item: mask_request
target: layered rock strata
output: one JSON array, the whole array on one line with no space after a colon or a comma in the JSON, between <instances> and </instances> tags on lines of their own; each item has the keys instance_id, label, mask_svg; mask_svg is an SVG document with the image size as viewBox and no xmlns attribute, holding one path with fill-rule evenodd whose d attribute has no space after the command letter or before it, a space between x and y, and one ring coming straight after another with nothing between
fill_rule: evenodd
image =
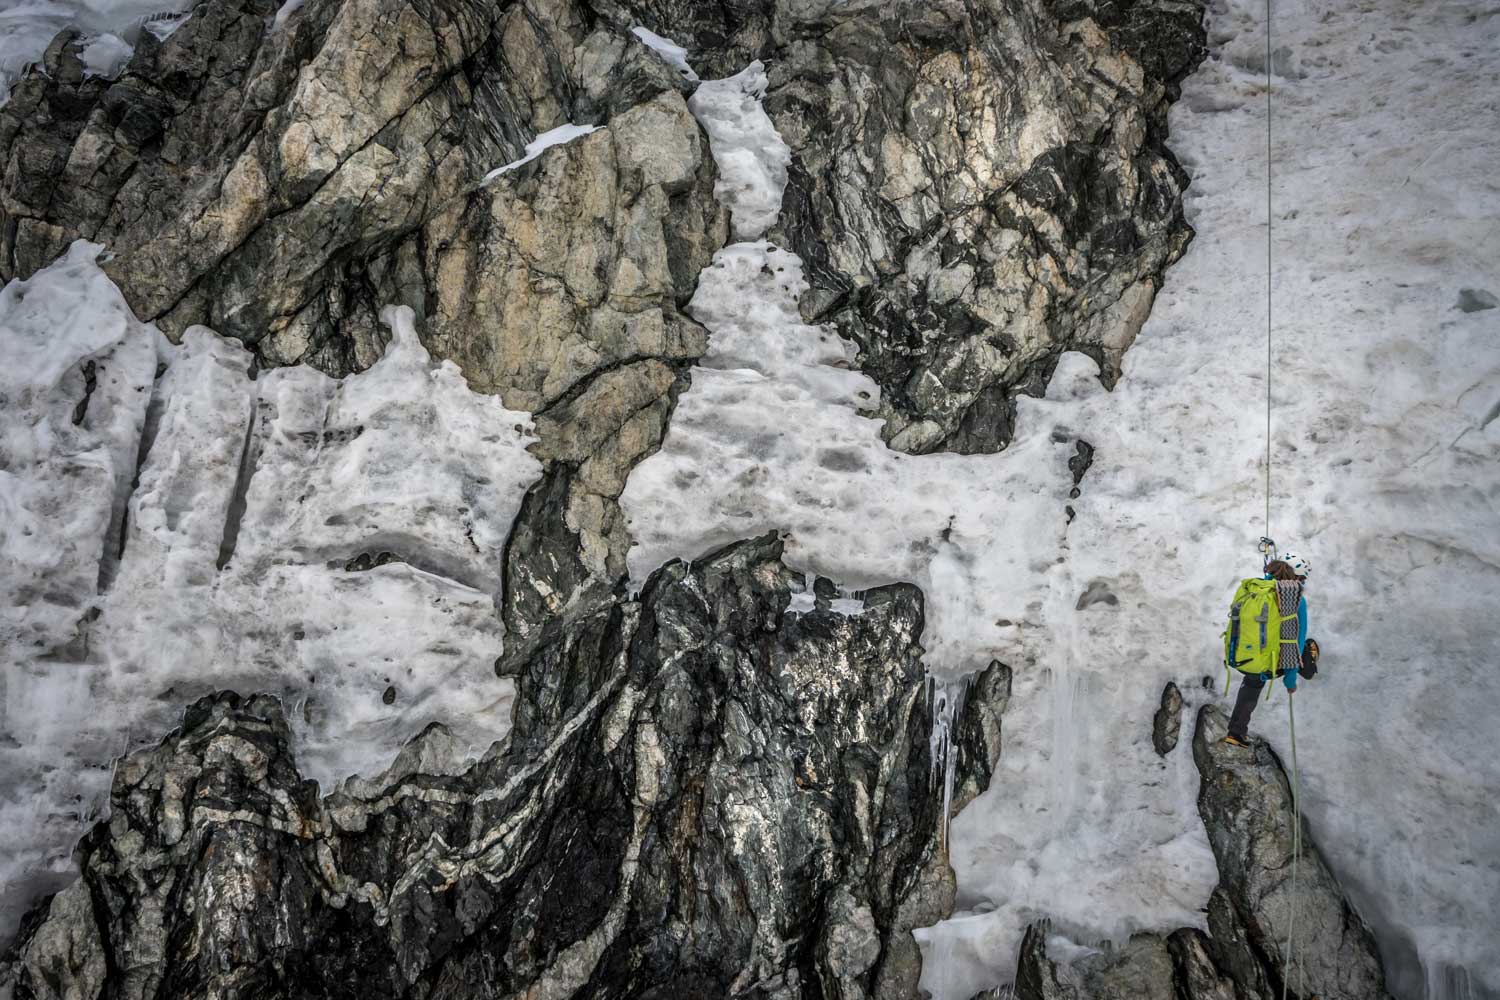
<instances>
[{"instance_id":1,"label":"layered rock strata","mask_svg":"<svg viewBox=\"0 0 1500 1000\"><path fill-rule=\"evenodd\" d=\"M651 578L638 601L615 604L538 647L521 672L513 735L467 772L444 776L445 733L436 726L408 745L390 772L323 798L299 775L279 703L225 693L200 700L167 739L122 761L115 775L110 814L78 847L82 877L32 920L18 950L17 997L468 996L625 996L910 997L921 963L908 929L944 915L952 905L952 873L936 850L940 813L929 740L932 714L916 644L922 625L922 594L905 584L867 592L861 614L786 610L800 580L780 563L775 535L736 544L691 565L673 562Z\"/></svg>"}]
</instances>

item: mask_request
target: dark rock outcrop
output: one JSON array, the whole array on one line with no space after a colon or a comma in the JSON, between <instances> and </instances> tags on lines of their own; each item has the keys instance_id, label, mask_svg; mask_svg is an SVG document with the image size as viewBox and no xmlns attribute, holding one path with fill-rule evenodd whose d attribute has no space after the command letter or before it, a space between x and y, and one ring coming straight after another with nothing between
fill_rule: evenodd
<instances>
[{"instance_id":1,"label":"dark rock outcrop","mask_svg":"<svg viewBox=\"0 0 1500 1000\"><path fill-rule=\"evenodd\" d=\"M1163 690L1159 707L1153 717L1152 732L1153 747L1159 755L1165 756L1177 746L1180 734L1183 701L1180 691L1174 682L1168 682Z\"/></svg>"},{"instance_id":2,"label":"dark rock outcrop","mask_svg":"<svg viewBox=\"0 0 1500 1000\"><path fill-rule=\"evenodd\" d=\"M1330 1000L1381 1000L1388 996L1381 960L1370 930L1349 903L1316 846L1304 818L1295 817L1303 826L1295 895L1291 883L1294 833L1291 789L1281 763L1267 743L1256 739L1249 750L1221 743L1228 721L1218 706L1205 706L1200 712L1193 742L1194 759L1202 776L1198 803L1222 879L1210 906L1210 928L1218 962L1246 993L1269 986L1279 995L1282 979L1281 951L1291 929L1297 966L1292 973L1292 995Z\"/></svg>"},{"instance_id":3,"label":"dark rock outcrop","mask_svg":"<svg viewBox=\"0 0 1500 1000\"><path fill-rule=\"evenodd\" d=\"M986 789L1002 754L1002 717L1008 707L1011 693L1012 673L1011 668L997 660L968 680L957 714L955 740L957 773L953 790L951 808L955 814Z\"/></svg>"},{"instance_id":4,"label":"dark rock outcrop","mask_svg":"<svg viewBox=\"0 0 1500 1000\"><path fill-rule=\"evenodd\" d=\"M83 878L58 896L21 944L17 997L514 996L909 997L921 964L908 930L951 909L953 878L936 846L941 799L928 755L932 713L916 645L923 621L921 593L904 584L867 592L862 615L786 611L796 577L782 565L775 535L736 544L693 564L671 563L652 577L638 601L614 604L539 646L521 672L513 733L479 763L456 775L442 765L445 733L435 726L411 743L381 780L353 781L325 799L298 774L278 702L223 693L198 702L161 746L126 757L115 775L111 820L97 826L78 848Z\"/></svg>"},{"instance_id":5,"label":"dark rock outcrop","mask_svg":"<svg viewBox=\"0 0 1500 1000\"><path fill-rule=\"evenodd\" d=\"M936 3L891 19L832 4L778 3L770 33L778 46L765 106L794 153L781 224L787 243L805 260L812 290L800 300L808 321L830 321L861 346L860 367L881 384L886 440L905 451L987 452L1002 449L1012 437L1017 393L1041 393L1062 351L1083 350L1100 362L1106 384L1117 378L1121 358L1148 315L1164 269L1181 255L1191 235L1180 205L1187 178L1165 147L1167 108L1179 82L1203 56L1202 4L1147 0L1127 4L1075 2Z\"/></svg>"},{"instance_id":6,"label":"dark rock outcrop","mask_svg":"<svg viewBox=\"0 0 1500 1000\"><path fill-rule=\"evenodd\" d=\"M1062 968L1047 958L1045 939L1049 927L1044 923L1030 925L1023 938L1018 965L1015 995L1018 1000L1176 1000L1180 995L1167 942L1157 935L1137 934L1119 949L1091 955Z\"/></svg>"},{"instance_id":7,"label":"dark rock outcrop","mask_svg":"<svg viewBox=\"0 0 1500 1000\"><path fill-rule=\"evenodd\" d=\"M1049 959L1045 940L1051 929L1045 921L1028 926L1019 954L1015 996L1020 1000L1278 1000L1283 994L1283 947L1291 930L1295 959L1285 994L1303 1000L1389 1000L1380 958L1371 933L1347 901L1304 826L1295 892L1291 883L1294 840L1292 791L1279 761L1268 745L1258 739L1250 750L1222 744L1228 721L1217 706L1205 706L1199 713L1193 741L1194 758L1201 775L1198 803L1222 879L1208 901L1209 934L1187 927L1165 936L1138 933L1125 946L1064 964Z\"/></svg>"}]
</instances>

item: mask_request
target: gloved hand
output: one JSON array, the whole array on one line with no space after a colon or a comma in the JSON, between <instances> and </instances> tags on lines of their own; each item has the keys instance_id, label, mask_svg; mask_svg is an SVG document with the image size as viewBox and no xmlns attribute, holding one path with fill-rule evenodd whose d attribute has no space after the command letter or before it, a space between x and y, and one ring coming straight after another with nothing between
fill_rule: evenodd
<instances>
[{"instance_id":1,"label":"gloved hand","mask_svg":"<svg viewBox=\"0 0 1500 1000\"><path fill-rule=\"evenodd\" d=\"M1299 670L1294 668L1285 672L1282 676L1283 681L1288 691L1293 693L1296 689Z\"/></svg>"},{"instance_id":2,"label":"gloved hand","mask_svg":"<svg viewBox=\"0 0 1500 1000\"><path fill-rule=\"evenodd\" d=\"M1316 640L1309 638L1303 646L1301 674L1308 679L1315 677L1318 669L1318 661L1320 650Z\"/></svg>"}]
</instances>

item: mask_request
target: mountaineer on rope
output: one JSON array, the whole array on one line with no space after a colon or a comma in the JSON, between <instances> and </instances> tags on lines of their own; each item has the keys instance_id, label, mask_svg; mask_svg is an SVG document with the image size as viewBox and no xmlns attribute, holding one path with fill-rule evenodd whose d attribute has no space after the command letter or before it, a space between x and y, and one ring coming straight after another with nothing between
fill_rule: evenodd
<instances>
[{"instance_id":1,"label":"mountaineer on rope","mask_svg":"<svg viewBox=\"0 0 1500 1000\"><path fill-rule=\"evenodd\" d=\"M1295 692L1299 676L1311 679L1317 673L1318 645L1307 637L1307 605L1303 592L1310 569L1308 560L1290 551L1266 564L1263 578L1242 580L1234 596L1225 633L1226 696L1229 688L1229 669L1238 670L1243 677L1224 742L1234 746L1248 746L1248 723L1268 679L1281 677L1288 691Z\"/></svg>"}]
</instances>

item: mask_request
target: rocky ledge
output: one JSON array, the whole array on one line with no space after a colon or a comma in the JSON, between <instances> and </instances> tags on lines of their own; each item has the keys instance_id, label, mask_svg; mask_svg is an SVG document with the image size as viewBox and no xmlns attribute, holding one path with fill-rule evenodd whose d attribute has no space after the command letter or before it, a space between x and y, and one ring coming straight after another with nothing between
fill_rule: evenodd
<instances>
[{"instance_id":1,"label":"rocky ledge","mask_svg":"<svg viewBox=\"0 0 1500 1000\"><path fill-rule=\"evenodd\" d=\"M868 591L860 613L788 608L801 580L783 566L775 534L736 544L692 564L673 562L652 576L638 600L616 603L538 646L520 673L514 731L476 764L456 768L442 727L428 728L378 780L353 780L326 798L299 775L279 702L224 692L198 701L161 745L125 757L115 773L110 814L78 847L81 878L31 915L16 948L16 998L361 997L911 997L921 965L909 928L938 920L952 909L953 875L938 847L942 797L932 751L931 688L919 664L922 594L906 584ZM994 765L969 755L959 764L963 783ZM1003 668L992 668L976 691L1004 690Z\"/></svg>"},{"instance_id":2,"label":"rocky ledge","mask_svg":"<svg viewBox=\"0 0 1500 1000\"><path fill-rule=\"evenodd\" d=\"M1277 1000L1284 996L1305 1000L1389 1000L1382 964L1371 932L1349 903L1300 816L1303 827L1295 888L1292 883L1294 849L1293 796L1283 765L1268 743L1256 738L1249 750L1222 744L1228 720L1218 706L1205 706L1199 713L1193 740L1194 758L1201 776L1198 804L1221 876L1207 907L1208 933L1185 927L1168 935L1138 934L1120 948L1061 964L1048 958L1046 921L1030 926L1021 945L1015 994L1016 1000ZM1291 933L1294 962L1283 984L1283 948Z\"/></svg>"}]
</instances>

